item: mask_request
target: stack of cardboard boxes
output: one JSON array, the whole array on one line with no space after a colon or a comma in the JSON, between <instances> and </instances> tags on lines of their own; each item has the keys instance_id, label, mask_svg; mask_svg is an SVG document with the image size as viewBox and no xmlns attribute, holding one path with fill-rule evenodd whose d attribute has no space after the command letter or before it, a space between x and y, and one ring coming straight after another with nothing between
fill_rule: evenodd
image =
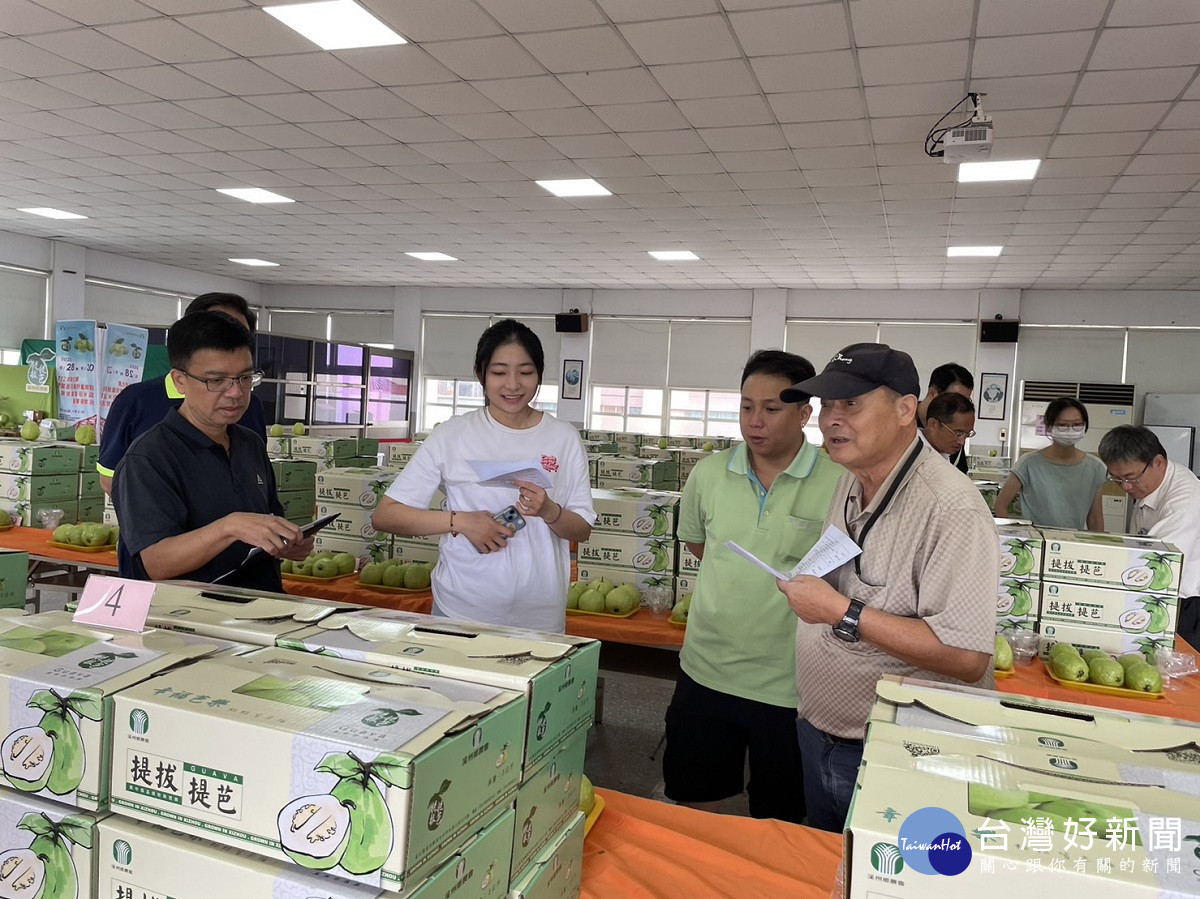
<instances>
[{"instance_id":1,"label":"stack of cardboard boxes","mask_svg":"<svg viewBox=\"0 0 1200 899\"><path fill-rule=\"evenodd\" d=\"M291 522L302 525L307 524L313 520L316 503L315 487L316 471L316 463L309 460L273 459L271 463L274 474L279 500L284 509L284 517Z\"/></svg>"},{"instance_id":2,"label":"stack of cardboard boxes","mask_svg":"<svg viewBox=\"0 0 1200 899\"><path fill-rule=\"evenodd\" d=\"M617 585L632 582L641 592L652 586L662 586L674 591L677 554L675 527L680 494L676 493L626 488L620 489L593 488L592 497L597 517L590 539L577 547L578 579L585 581L603 579Z\"/></svg>"},{"instance_id":3,"label":"stack of cardboard boxes","mask_svg":"<svg viewBox=\"0 0 1200 899\"><path fill-rule=\"evenodd\" d=\"M316 548L320 551L347 552L362 560L381 561L391 557L391 536L377 532L371 522L373 512L395 476L395 471L379 467L361 468L341 468L333 467L316 474L316 513L319 518L336 512L340 517L316 535Z\"/></svg>"},{"instance_id":4,"label":"stack of cardboard boxes","mask_svg":"<svg viewBox=\"0 0 1200 899\"><path fill-rule=\"evenodd\" d=\"M62 509L61 523L73 523L80 520L79 498L82 485L81 475L86 454L83 447L73 444L0 439L0 496L13 524L31 527L44 527L39 512L51 509ZM95 517L88 520L101 521L102 504L89 496L89 509L94 505ZM92 472L96 465L92 454Z\"/></svg>"}]
</instances>

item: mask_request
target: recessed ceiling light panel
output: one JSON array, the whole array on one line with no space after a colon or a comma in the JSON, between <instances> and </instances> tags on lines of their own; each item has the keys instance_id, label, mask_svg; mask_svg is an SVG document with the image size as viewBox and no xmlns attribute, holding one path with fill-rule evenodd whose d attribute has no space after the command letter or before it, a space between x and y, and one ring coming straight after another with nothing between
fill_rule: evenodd
<instances>
[{"instance_id":1,"label":"recessed ceiling light panel","mask_svg":"<svg viewBox=\"0 0 1200 899\"><path fill-rule=\"evenodd\" d=\"M264 267L279 267L278 263L256 258L228 258L230 262L249 266Z\"/></svg>"},{"instance_id":2,"label":"recessed ceiling light panel","mask_svg":"<svg viewBox=\"0 0 1200 899\"><path fill-rule=\"evenodd\" d=\"M87 216L51 208L43 207L36 208L24 208L17 210L26 213L54 219L67 220L76 220L87 219Z\"/></svg>"},{"instance_id":3,"label":"recessed ceiling light panel","mask_svg":"<svg viewBox=\"0 0 1200 899\"><path fill-rule=\"evenodd\" d=\"M1003 249L1003 246L951 246L947 248L947 257L996 257L1000 255Z\"/></svg>"},{"instance_id":4,"label":"recessed ceiling light panel","mask_svg":"<svg viewBox=\"0 0 1200 899\"><path fill-rule=\"evenodd\" d=\"M667 251L648 251L649 255L658 260L663 261L687 261L698 260L699 258L694 252L687 250L671 250Z\"/></svg>"},{"instance_id":5,"label":"recessed ceiling light panel","mask_svg":"<svg viewBox=\"0 0 1200 899\"><path fill-rule=\"evenodd\" d=\"M280 203L291 203L296 201L288 197L259 188L229 188L227 189L217 189L217 191L226 195L249 202L261 204Z\"/></svg>"},{"instance_id":6,"label":"recessed ceiling light panel","mask_svg":"<svg viewBox=\"0 0 1200 899\"><path fill-rule=\"evenodd\" d=\"M604 196L612 195L610 191L593 179L562 179L560 180L539 180L535 182L541 187L554 194L561 197Z\"/></svg>"},{"instance_id":7,"label":"recessed ceiling light panel","mask_svg":"<svg viewBox=\"0 0 1200 899\"><path fill-rule=\"evenodd\" d=\"M325 50L335 50L405 44L405 39L352 0L324 0L326 1L263 7L265 11Z\"/></svg>"},{"instance_id":8,"label":"recessed ceiling light panel","mask_svg":"<svg viewBox=\"0 0 1200 899\"><path fill-rule=\"evenodd\" d=\"M457 258L441 252L429 252L420 251L416 252L406 252L405 255L425 261L458 261Z\"/></svg>"},{"instance_id":9,"label":"recessed ceiling light panel","mask_svg":"<svg viewBox=\"0 0 1200 899\"><path fill-rule=\"evenodd\" d=\"M959 167L958 179L959 183L972 182L1030 180L1034 178L1040 165L1040 160L1035 159L962 163Z\"/></svg>"}]
</instances>

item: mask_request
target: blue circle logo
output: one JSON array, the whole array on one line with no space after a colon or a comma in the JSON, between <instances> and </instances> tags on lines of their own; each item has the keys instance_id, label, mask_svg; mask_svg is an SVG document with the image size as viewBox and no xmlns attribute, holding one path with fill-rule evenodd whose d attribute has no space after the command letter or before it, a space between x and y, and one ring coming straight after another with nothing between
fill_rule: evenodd
<instances>
[{"instance_id":1,"label":"blue circle logo","mask_svg":"<svg viewBox=\"0 0 1200 899\"><path fill-rule=\"evenodd\" d=\"M924 807L908 815L899 831L898 840L900 853L906 866L922 874L952 876L963 872L971 864L972 852L963 825L954 814L940 807Z\"/></svg>"}]
</instances>

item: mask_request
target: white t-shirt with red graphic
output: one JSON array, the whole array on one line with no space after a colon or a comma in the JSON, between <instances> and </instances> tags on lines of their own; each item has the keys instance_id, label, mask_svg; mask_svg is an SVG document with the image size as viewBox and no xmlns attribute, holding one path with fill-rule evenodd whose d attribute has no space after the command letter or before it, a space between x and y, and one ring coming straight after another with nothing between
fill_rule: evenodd
<instances>
[{"instance_id":1,"label":"white t-shirt with red graphic","mask_svg":"<svg viewBox=\"0 0 1200 899\"><path fill-rule=\"evenodd\" d=\"M434 429L388 490L386 496L411 507L426 509L439 487L446 493L448 510L499 512L518 501L519 493L515 487L483 487L470 461L515 462L538 459L554 485L548 492L552 500L592 524L595 520L586 454L577 429L544 413L540 422L530 429L514 430L497 423L484 408L451 418ZM437 611L453 618L553 632L565 631L565 604L570 575L569 543L553 533L543 519L531 517L503 551L480 554L466 537L441 536L439 561L431 577Z\"/></svg>"}]
</instances>

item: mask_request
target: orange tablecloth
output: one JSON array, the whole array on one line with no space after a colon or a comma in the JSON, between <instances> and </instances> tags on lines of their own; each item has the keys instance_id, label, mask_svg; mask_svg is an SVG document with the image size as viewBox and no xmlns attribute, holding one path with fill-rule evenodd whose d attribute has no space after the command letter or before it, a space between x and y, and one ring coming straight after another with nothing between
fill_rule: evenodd
<instances>
[{"instance_id":1,"label":"orange tablecloth","mask_svg":"<svg viewBox=\"0 0 1200 899\"><path fill-rule=\"evenodd\" d=\"M607 806L585 841L581 896L597 899L648 899L662 897L777 897L791 899L829 899L842 849L841 836L783 822L711 814L600 789Z\"/></svg>"},{"instance_id":2,"label":"orange tablecloth","mask_svg":"<svg viewBox=\"0 0 1200 899\"><path fill-rule=\"evenodd\" d=\"M1041 660L1036 658L1028 665L1017 665L1013 677L997 679L997 688L1002 692L1138 713L1163 716L1200 722L1200 673L1177 680L1178 689L1166 689L1164 698L1157 700L1144 700L1110 696L1063 687L1049 677ZM1182 640L1178 639L1176 650L1196 652Z\"/></svg>"},{"instance_id":3,"label":"orange tablecloth","mask_svg":"<svg viewBox=\"0 0 1200 899\"><path fill-rule=\"evenodd\" d=\"M67 550L49 545L50 531L43 529L27 527L15 527L10 530L0 532L0 548L10 550L25 552L37 558L68 562L76 565L114 570L117 565L117 556L115 550L93 553L89 553Z\"/></svg>"}]
</instances>

